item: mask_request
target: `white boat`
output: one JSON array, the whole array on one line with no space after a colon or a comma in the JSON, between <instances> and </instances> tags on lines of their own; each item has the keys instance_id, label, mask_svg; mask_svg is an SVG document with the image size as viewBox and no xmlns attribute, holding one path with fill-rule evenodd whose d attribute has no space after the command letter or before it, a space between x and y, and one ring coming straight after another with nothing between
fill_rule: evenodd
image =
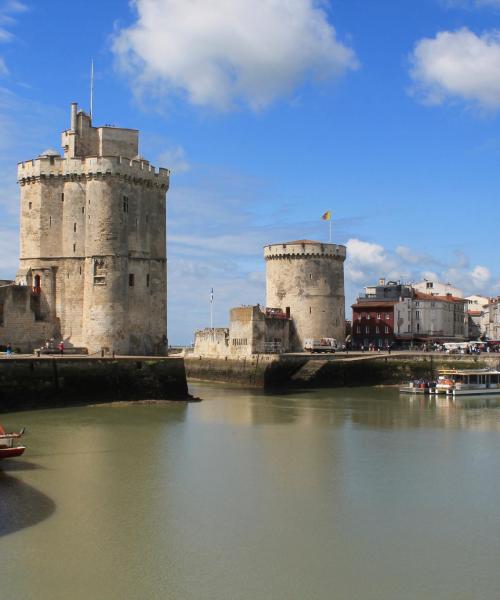
<instances>
[{"instance_id":1,"label":"white boat","mask_svg":"<svg viewBox=\"0 0 500 600\"><path fill-rule=\"evenodd\" d=\"M439 371L439 376L434 389L434 393L439 394L445 394L457 396L466 395L500 394L500 371L491 369L444 369Z\"/></svg>"}]
</instances>

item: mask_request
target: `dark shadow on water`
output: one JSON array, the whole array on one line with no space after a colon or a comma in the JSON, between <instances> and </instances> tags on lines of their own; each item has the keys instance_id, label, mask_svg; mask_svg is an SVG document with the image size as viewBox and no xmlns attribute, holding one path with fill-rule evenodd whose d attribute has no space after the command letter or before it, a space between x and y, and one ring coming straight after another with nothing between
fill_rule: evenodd
<instances>
[{"instance_id":1,"label":"dark shadow on water","mask_svg":"<svg viewBox=\"0 0 500 600\"><path fill-rule=\"evenodd\" d=\"M4 536L37 524L52 515L55 510L56 505L52 499L37 490L31 486L5 473L2 465L0 472L0 537Z\"/></svg>"},{"instance_id":2,"label":"dark shadow on water","mask_svg":"<svg viewBox=\"0 0 500 600\"><path fill-rule=\"evenodd\" d=\"M33 470L44 469L40 465L27 461L16 459L11 460L3 460L0 464L0 472L10 472L29 471Z\"/></svg>"}]
</instances>

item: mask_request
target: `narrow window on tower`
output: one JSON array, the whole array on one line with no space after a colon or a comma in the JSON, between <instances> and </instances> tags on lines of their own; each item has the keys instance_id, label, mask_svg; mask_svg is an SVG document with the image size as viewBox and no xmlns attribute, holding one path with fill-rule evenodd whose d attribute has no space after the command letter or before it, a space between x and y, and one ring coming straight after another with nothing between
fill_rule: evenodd
<instances>
[{"instance_id":1,"label":"narrow window on tower","mask_svg":"<svg viewBox=\"0 0 500 600\"><path fill-rule=\"evenodd\" d=\"M74 223L74 232L78 231L77 230L77 225L78 224Z\"/></svg>"},{"instance_id":2,"label":"narrow window on tower","mask_svg":"<svg viewBox=\"0 0 500 600\"><path fill-rule=\"evenodd\" d=\"M135 279L134 274L129 274L129 287L134 287L135 281Z\"/></svg>"},{"instance_id":3,"label":"narrow window on tower","mask_svg":"<svg viewBox=\"0 0 500 600\"><path fill-rule=\"evenodd\" d=\"M52 219L50 215L49 217L49 227L51 227L52 221Z\"/></svg>"},{"instance_id":4,"label":"narrow window on tower","mask_svg":"<svg viewBox=\"0 0 500 600\"><path fill-rule=\"evenodd\" d=\"M128 196L123 196L123 212L128 213L129 205L129 201Z\"/></svg>"},{"instance_id":5,"label":"narrow window on tower","mask_svg":"<svg viewBox=\"0 0 500 600\"><path fill-rule=\"evenodd\" d=\"M76 244L73 244L73 252L76 252Z\"/></svg>"},{"instance_id":6,"label":"narrow window on tower","mask_svg":"<svg viewBox=\"0 0 500 600\"><path fill-rule=\"evenodd\" d=\"M29 202L28 207L30 211L32 208L32 202Z\"/></svg>"},{"instance_id":7,"label":"narrow window on tower","mask_svg":"<svg viewBox=\"0 0 500 600\"><path fill-rule=\"evenodd\" d=\"M85 208L83 205L81 209L82 214L84 214Z\"/></svg>"},{"instance_id":8,"label":"narrow window on tower","mask_svg":"<svg viewBox=\"0 0 500 600\"><path fill-rule=\"evenodd\" d=\"M61 193L61 202L64 202L64 193Z\"/></svg>"},{"instance_id":9,"label":"narrow window on tower","mask_svg":"<svg viewBox=\"0 0 500 600\"><path fill-rule=\"evenodd\" d=\"M148 288L150 285L150 274L147 274L146 280L146 284Z\"/></svg>"},{"instance_id":10,"label":"narrow window on tower","mask_svg":"<svg viewBox=\"0 0 500 600\"><path fill-rule=\"evenodd\" d=\"M312 311L312 309L310 306L309 308L309 312L311 315Z\"/></svg>"}]
</instances>

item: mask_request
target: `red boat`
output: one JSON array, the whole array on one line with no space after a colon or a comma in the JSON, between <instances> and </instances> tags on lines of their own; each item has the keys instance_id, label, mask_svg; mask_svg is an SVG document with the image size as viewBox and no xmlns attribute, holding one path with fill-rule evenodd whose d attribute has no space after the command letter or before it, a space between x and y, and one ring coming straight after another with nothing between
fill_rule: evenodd
<instances>
[{"instance_id":1,"label":"red boat","mask_svg":"<svg viewBox=\"0 0 500 600\"><path fill-rule=\"evenodd\" d=\"M0 424L0 459L11 458L17 457L22 455L26 449L23 445L18 445L17 439L18 440L23 436L24 432L24 427L20 432L14 433L7 433Z\"/></svg>"}]
</instances>

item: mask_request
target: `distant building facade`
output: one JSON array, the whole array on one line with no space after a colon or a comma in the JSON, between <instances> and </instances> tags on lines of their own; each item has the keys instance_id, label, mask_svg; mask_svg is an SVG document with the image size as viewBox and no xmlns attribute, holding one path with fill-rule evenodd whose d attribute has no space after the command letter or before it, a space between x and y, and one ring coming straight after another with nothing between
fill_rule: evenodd
<instances>
[{"instance_id":1,"label":"distant building facade","mask_svg":"<svg viewBox=\"0 0 500 600\"><path fill-rule=\"evenodd\" d=\"M420 343L436 341L457 341L466 339L468 334L467 301L463 298L458 298L449 293L444 296L428 294L418 291L413 285L390 281L386 283L382 278L377 286L366 286L364 294L360 296L352 307L353 312L352 335L353 346L358 348L372 345L381 349L396 343Z\"/></svg>"},{"instance_id":2,"label":"distant building facade","mask_svg":"<svg viewBox=\"0 0 500 600\"><path fill-rule=\"evenodd\" d=\"M485 307L485 337L490 340L500 340L500 295L495 298L490 298L488 303Z\"/></svg>"},{"instance_id":3,"label":"distant building facade","mask_svg":"<svg viewBox=\"0 0 500 600\"><path fill-rule=\"evenodd\" d=\"M20 263L15 283L10 281L0 289L0 339L28 352L48 338L62 339L67 347L82 347L93 353L104 349L122 354L156 354L165 351L166 335L166 195L169 185L169 170L155 168L138 154L139 131L110 127L93 127L89 116L72 104L70 129L62 133L63 156L52 150L47 150L35 159L20 163L18 167L21 211L20 226Z\"/></svg>"}]
</instances>

